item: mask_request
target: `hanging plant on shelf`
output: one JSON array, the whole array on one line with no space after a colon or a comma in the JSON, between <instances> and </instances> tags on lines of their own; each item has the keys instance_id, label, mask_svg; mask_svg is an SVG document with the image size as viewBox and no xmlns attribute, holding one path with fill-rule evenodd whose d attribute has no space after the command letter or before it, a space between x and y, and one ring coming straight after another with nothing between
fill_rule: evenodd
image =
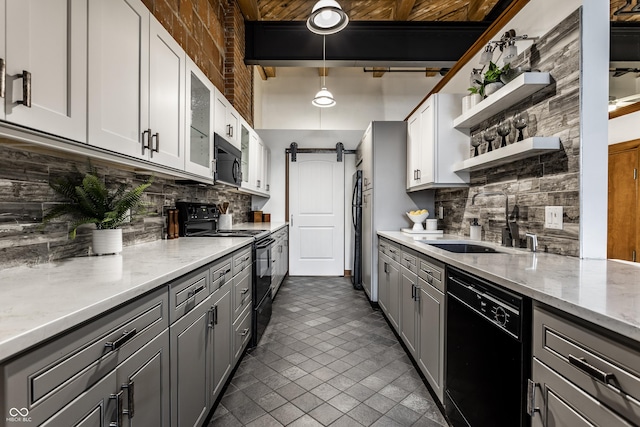
<instances>
[{"instance_id":1,"label":"hanging plant on shelf","mask_svg":"<svg viewBox=\"0 0 640 427\"><path fill-rule=\"evenodd\" d=\"M481 81L476 80L477 84L469 88L468 91L472 94L479 94L484 98L499 89L503 84L500 79L502 75L509 72L510 68L510 63L505 64L503 67L499 67L490 60L488 67L483 76L483 80Z\"/></svg>"}]
</instances>

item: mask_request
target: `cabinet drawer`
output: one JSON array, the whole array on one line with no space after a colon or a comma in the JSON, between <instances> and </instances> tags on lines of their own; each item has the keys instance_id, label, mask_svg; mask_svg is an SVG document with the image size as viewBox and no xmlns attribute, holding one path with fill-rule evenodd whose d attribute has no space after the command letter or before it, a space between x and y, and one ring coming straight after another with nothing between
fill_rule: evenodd
<instances>
[{"instance_id":1,"label":"cabinet drawer","mask_svg":"<svg viewBox=\"0 0 640 427\"><path fill-rule=\"evenodd\" d=\"M390 259L394 261L399 263L401 260L402 252L399 247L391 244L389 244L388 247L388 252L387 254Z\"/></svg>"},{"instance_id":2,"label":"cabinet drawer","mask_svg":"<svg viewBox=\"0 0 640 427\"><path fill-rule=\"evenodd\" d=\"M35 420L44 420L89 388L123 361L168 327L168 304L167 287L158 290L120 308L104 315L38 348L24 354L4 365L2 369L5 401L10 407L27 408L31 417Z\"/></svg>"},{"instance_id":3,"label":"cabinet drawer","mask_svg":"<svg viewBox=\"0 0 640 427\"><path fill-rule=\"evenodd\" d=\"M429 276L432 278L442 282L444 274L444 266L437 261L430 259L426 260L421 258L419 261L419 266L418 275L426 281L430 283Z\"/></svg>"},{"instance_id":4,"label":"cabinet drawer","mask_svg":"<svg viewBox=\"0 0 640 427\"><path fill-rule=\"evenodd\" d=\"M625 343L613 340L610 335L594 326L593 329L570 319L536 306L534 310L534 356L578 386L586 392L626 418L636 420L640 419L640 353L636 343Z\"/></svg>"},{"instance_id":5,"label":"cabinet drawer","mask_svg":"<svg viewBox=\"0 0 640 427\"><path fill-rule=\"evenodd\" d=\"M252 264L252 256L251 249L249 246L247 249L243 249L233 254L233 277L240 273L249 269L250 271Z\"/></svg>"},{"instance_id":6,"label":"cabinet drawer","mask_svg":"<svg viewBox=\"0 0 640 427\"><path fill-rule=\"evenodd\" d=\"M239 315L243 312L246 307L251 305L252 298L251 285L251 280L252 276L250 272L245 272L245 273L238 275L233 278L233 320L237 319Z\"/></svg>"},{"instance_id":7,"label":"cabinet drawer","mask_svg":"<svg viewBox=\"0 0 640 427\"><path fill-rule=\"evenodd\" d=\"M233 340L234 356L234 360L237 360L248 343L251 336L251 317L252 307L246 307L244 311L237 321L234 324L234 336Z\"/></svg>"},{"instance_id":8,"label":"cabinet drawer","mask_svg":"<svg viewBox=\"0 0 640 427\"><path fill-rule=\"evenodd\" d=\"M213 293L219 289L227 283L231 282L232 276L232 257L229 257L221 261L217 261L209 270L210 276L210 282L209 292Z\"/></svg>"},{"instance_id":9,"label":"cabinet drawer","mask_svg":"<svg viewBox=\"0 0 640 427\"><path fill-rule=\"evenodd\" d=\"M403 251L401 255L401 262L400 260L401 265L411 272L415 274L417 274L417 263L418 259L417 256L411 254L407 252Z\"/></svg>"},{"instance_id":10,"label":"cabinet drawer","mask_svg":"<svg viewBox=\"0 0 640 427\"><path fill-rule=\"evenodd\" d=\"M206 268L202 268L177 279L169 284L170 313L170 322L173 323L191 310L209 296L209 270Z\"/></svg>"},{"instance_id":11,"label":"cabinet drawer","mask_svg":"<svg viewBox=\"0 0 640 427\"><path fill-rule=\"evenodd\" d=\"M558 425L575 427L612 426L629 427L633 426L597 400L535 358L533 358L533 375L539 385L536 387L535 406L540 408L534 414L532 421L532 427L554 426Z\"/></svg>"},{"instance_id":12,"label":"cabinet drawer","mask_svg":"<svg viewBox=\"0 0 640 427\"><path fill-rule=\"evenodd\" d=\"M389 247L389 246L388 242L382 239L379 239L379 252L384 253L382 254L388 255Z\"/></svg>"}]
</instances>

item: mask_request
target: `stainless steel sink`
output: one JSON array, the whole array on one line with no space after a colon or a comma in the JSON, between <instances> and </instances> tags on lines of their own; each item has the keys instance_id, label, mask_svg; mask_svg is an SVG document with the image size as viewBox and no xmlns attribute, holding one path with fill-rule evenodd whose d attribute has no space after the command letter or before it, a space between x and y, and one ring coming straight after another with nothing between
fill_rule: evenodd
<instances>
[{"instance_id":1,"label":"stainless steel sink","mask_svg":"<svg viewBox=\"0 0 640 427\"><path fill-rule=\"evenodd\" d=\"M497 251L491 247L486 246L477 244L469 243L427 243L428 245L436 247L450 252L459 253L502 253L499 251Z\"/></svg>"}]
</instances>

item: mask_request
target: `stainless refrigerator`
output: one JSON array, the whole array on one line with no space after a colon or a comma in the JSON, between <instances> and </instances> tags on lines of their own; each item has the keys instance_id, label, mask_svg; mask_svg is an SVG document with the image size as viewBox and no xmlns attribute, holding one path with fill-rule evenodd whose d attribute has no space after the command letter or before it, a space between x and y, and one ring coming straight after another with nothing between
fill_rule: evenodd
<instances>
[{"instance_id":1,"label":"stainless refrigerator","mask_svg":"<svg viewBox=\"0 0 640 427\"><path fill-rule=\"evenodd\" d=\"M377 263L378 255L378 240L377 231L399 231L412 225L406 215L407 211L424 208L434 213L434 190L426 190L409 193L406 192L407 142L407 124L404 120L390 122L372 122L365 132L357 149L356 158L356 166L361 175L361 225L361 284L371 302L377 303L378 297ZM357 258L355 252L357 243L354 247L354 262ZM354 183L354 192L358 191ZM354 264L354 273L357 268Z\"/></svg>"}]
</instances>

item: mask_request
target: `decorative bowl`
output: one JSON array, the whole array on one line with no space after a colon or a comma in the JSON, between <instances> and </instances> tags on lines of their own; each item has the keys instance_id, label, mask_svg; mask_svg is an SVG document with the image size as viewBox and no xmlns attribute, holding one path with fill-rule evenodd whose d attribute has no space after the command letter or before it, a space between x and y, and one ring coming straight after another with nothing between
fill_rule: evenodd
<instances>
[{"instance_id":1,"label":"decorative bowl","mask_svg":"<svg viewBox=\"0 0 640 427\"><path fill-rule=\"evenodd\" d=\"M429 216L429 212L425 210L420 210L422 211L426 211L426 212L418 214L413 214L409 212L406 213L410 220L414 222L413 229L415 231L425 230L422 224L427 218ZM417 211L412 211L415 212Z\"/></svg>"}]
</instances>

